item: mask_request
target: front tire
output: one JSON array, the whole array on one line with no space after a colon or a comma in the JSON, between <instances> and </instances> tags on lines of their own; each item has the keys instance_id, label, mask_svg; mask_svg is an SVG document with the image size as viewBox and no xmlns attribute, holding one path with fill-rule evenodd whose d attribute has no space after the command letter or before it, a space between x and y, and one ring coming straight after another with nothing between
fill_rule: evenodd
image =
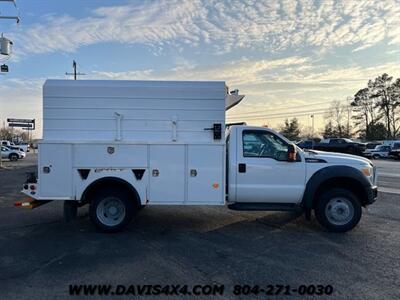
<instances>
[{"instance_id":1,"label":"front tire","mask_svg":"<svg viewBox=\"0 0 400 300\"><path fill-rule=\"evenodd\" d=\"M135 201L128 192L122 189L107 188L98 191L90 202L89 214L92 222L100 231L107 232L116 232L120 231L127 226L137 212L137 207Z\"/></svg>"},{"instance_id":2,"label":"front tire","mask_svg":"<svg viewBox=\"0 0 400 300\"><path fill-rule=\"evenodd\" d=\"M17 154L13 153L9 156L10 161L17 161L19 157L18 156Z\"/></svg>"},{"instance_id":3,"label":"front tire","mask_svg":"<svg viewBox=\"0 0 400 300\"><path fill-rule=\"evenodd\" d=\"M334 232L345 232L354 228L359 222L361 218L362 212L361 204L355 195L351 191L340 188L331 188L323 193L319 198L315 210L315 214L319 223L329 231Z\"/></svg>"},{"instance_id":4,"label":"front tire","mask_svg":"<svg viewBox=\"0 0 400 300\"><path fill-rule=\"evenodd\" d=\"M374 159L379 159L380 157L381 156L376 154L371 157Z\"/></svg>"}]
</instances>

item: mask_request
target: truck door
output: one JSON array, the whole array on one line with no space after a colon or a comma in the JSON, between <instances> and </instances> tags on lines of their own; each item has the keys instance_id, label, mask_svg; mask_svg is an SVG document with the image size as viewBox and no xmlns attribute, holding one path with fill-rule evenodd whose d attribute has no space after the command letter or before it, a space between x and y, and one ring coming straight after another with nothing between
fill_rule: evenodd
<instances>
[{"instance_id":1,"label":"truck door","mask_svg":"<svg viewBox=\"0 0 400 300\"><path fill-rule=\"evenodd\" d=\"M238 130L237 151L236 202L242 202L287 203L296 203L300 201L305 187L305 165L304 158L299 157L299 161L295 162L287 162L288 143L273 132L261 129L247 129L243 128Z\"/></svg>"}]
</instances>

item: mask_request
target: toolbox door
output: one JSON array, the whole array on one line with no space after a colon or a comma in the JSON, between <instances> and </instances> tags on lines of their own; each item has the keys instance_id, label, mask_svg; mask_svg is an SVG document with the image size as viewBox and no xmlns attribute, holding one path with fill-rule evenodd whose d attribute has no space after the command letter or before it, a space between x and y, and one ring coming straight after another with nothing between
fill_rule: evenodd
<instances>
[{"instance_id":1,"label":"toolbox door","mask_svg":"<svg viewBox=\"0 0 400 300\"><path fill-rule=\"evenodd\" d=\"M150 145L150 181L149 204L183 204L185 197L185 180L184 176L185 172L185 145Z\"/></svg>"},{"instance_id":2,"label":"toolbox door","mask_svg":"<svg viewBox=\"0 0 400 300\"><path fill-rule=\"evenodd\" d=\"M188 198L187 202L191 204L206 204L215 205L224 204L224 198L225 192L224 179L225 175L224 166L225 162L224 145L188 145Z\"/></svg>"}]
</instances>

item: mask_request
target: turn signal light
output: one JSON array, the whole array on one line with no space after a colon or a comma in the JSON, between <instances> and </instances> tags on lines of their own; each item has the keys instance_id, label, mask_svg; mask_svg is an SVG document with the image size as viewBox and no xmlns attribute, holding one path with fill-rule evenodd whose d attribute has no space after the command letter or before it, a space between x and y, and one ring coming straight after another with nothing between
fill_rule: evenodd
<instances>
[{"instance_id":1,"label":"turn signal light","mask_svg":"<svg viewBox=\"0 0 400 300\"><path fill-rule=\"evenodd\" d=\"M361 169L362 173L366 176L370 176L371 175L371 171L370 168L365 168Z\"/></svg>"}]
</instances>

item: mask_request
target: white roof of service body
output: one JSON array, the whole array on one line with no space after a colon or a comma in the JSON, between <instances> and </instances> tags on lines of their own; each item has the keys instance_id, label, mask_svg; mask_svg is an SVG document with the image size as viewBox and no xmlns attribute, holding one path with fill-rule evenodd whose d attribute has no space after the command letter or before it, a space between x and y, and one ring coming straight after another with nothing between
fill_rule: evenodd
<instances>
[{"instance_id":1,"label":"white roof of service body","mask_svg":"<svg viewBox=\"0 0 400 300\"><path fill-rule=\"evenodd\" d=\"M43 140L108 141L116 140L131 141L194 142L218 143L224 140L214 142L212 132L203 129L212 127L214 123L221 123L224 130L226 101L231 107L241 101L242 96L227 94L227 88L224 81L148 81L104 80L47 80L43 88Z\"/></svg>"}]
</instances>

